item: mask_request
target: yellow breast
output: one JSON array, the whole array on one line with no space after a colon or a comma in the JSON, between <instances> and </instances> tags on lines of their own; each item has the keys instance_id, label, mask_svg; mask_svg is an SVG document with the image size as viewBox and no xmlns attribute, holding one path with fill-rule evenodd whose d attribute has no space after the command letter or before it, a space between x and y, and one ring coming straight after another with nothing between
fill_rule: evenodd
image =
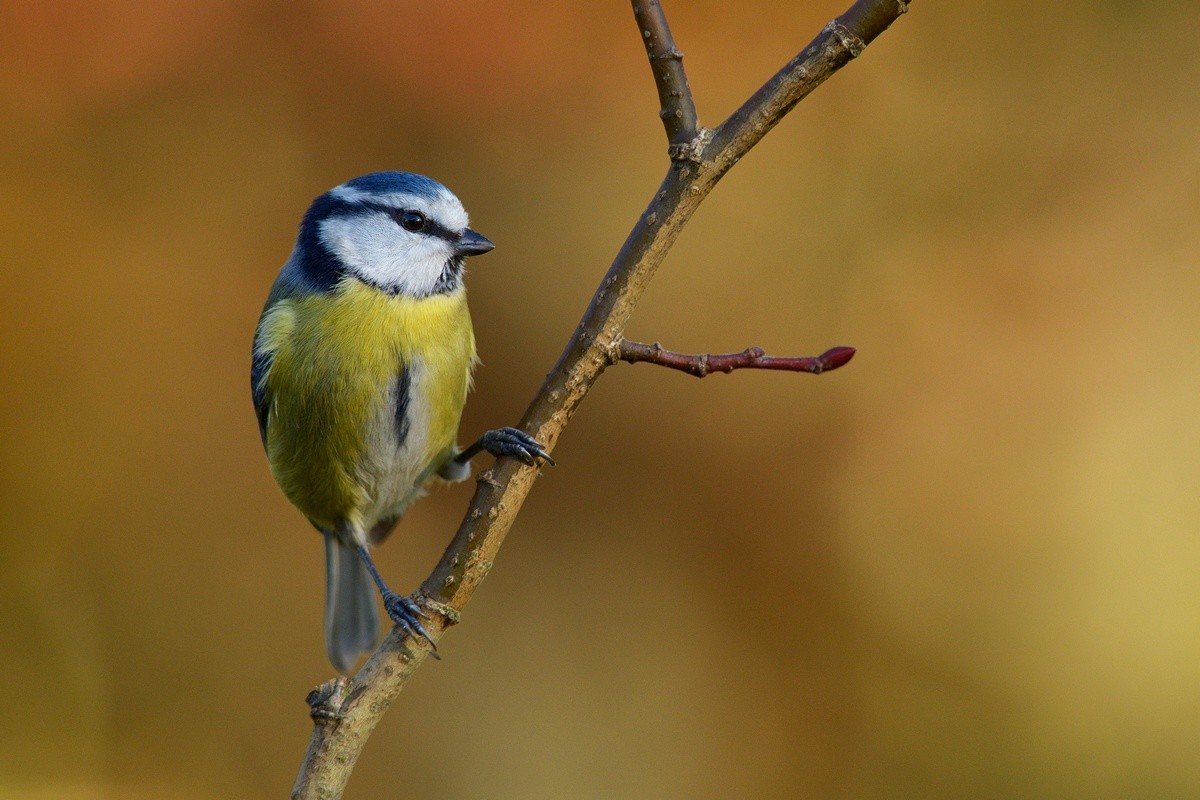
<instances>
[{"instance_id":1,"label":"yellow breast","mask_svg":"<svg viewBox=\"0 0 1200 800\"><path fill-rule=\"evenodd\" d=\"M273 473L288 498L318 525L329 528L347 521L369 528L393 506L402 505L455 449L457 431L475 359L475 344L464 290L423 299L389 295L354 279L345 279L333 292L285 299L268 310L261 324L260 349L275 355L265 383L271 400L266 446ZM408 437L401 443L395 422L395 391L402 371L409 371Z\"/></svg>"}]
</instances>

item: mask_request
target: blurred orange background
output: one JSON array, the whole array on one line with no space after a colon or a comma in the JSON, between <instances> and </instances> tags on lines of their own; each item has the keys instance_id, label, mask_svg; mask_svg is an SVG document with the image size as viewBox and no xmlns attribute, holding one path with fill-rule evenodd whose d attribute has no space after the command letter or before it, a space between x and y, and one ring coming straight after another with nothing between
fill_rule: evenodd
<instances>
[{"instance_id":1,"label":"blurred orange background","mask_svg":"<svg viewBox=\"0 0 1200 800\"><path fill-rule=\"evenodd\" d=\"M685 232L641 304L628 334L692 353L761 345L774 354L814 354L838 343L860 348L849 367L822 377L751 371L697 380L643 364L610 369L569 426L481 592L369 742L346 797L519 798L1194 797L1200 795L1200 425L1200 271L1199 8L1194 2L943 4L919 0L893 28L805 102L719 185ZM0 4L0 264L0 492L5 556L0 564L0 659L10 717L0 734L0 798L273 798L288 790L311 730L303 696L331 674L321 645L322 546L269 478L248 396L249 341L263 300L310 199L336 183L377 168L425 172L455 189L497 251L473 264L469 284L482 360L461 438L518 420L667 166L654 86L626 3L155 2ZM842 4L666 2L705 124L718 123L843 8ZM470 497L470 483L438 491L417 505L378 558L396 588L413 589L435 563Z\"/></svg>"}]
</instances>

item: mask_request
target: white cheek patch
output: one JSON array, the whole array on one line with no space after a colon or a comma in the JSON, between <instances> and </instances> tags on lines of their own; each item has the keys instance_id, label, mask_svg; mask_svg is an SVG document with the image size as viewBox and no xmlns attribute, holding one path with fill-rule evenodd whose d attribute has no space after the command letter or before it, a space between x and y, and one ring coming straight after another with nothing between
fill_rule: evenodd
<instances>
[{"instance_id":1,"label":"white cheek patch","mask_svg":"<svg viewBox=\"0 0 1200 800\"><path fill-rule=\"evenodd\" d=\"M438 237L412 233L404 230L383 212L369 212L328 218L319 224L319 235L323 244L353 273L373 284L417 296L432 294L448 260L454 255L450 243Z\"/></svg>"}]
</instances>

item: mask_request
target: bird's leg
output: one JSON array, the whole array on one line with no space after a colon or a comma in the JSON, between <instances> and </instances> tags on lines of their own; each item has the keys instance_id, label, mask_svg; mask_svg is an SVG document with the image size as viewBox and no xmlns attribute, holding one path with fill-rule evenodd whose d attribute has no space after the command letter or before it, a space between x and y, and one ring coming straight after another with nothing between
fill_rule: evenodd
<instances>
[{"instance_id":1,"label":"bird's leg","mask_svg":"<svg viewBox=\"0 0 1200 800\"><path fill-rule=\"evenodd\" d=\"M488 431L475 442L459 453L454 460L464 464L480 452L486 451L496 457L513 456L528 466L535 466L539 458L555 466L554 461L539 442L525 432L513 427L504 427Z\"/></svg>"},{"instance_id":2,"label":"bird's leg","mask_svg":"<svg viewBox=\"0 0 1200 800\"><path fill-rule=\"evenodd\" d=\"M359 544L357 552L368 572L380 591L386 612L391 619L407 633L415 638L419 636L425 639L433 650L433 655L437 656L436 644L421 623L422 618L429 619L429 617L411 598L394 593L384 582L373 562L367 547Z\"/></svg>"}]
</instances>

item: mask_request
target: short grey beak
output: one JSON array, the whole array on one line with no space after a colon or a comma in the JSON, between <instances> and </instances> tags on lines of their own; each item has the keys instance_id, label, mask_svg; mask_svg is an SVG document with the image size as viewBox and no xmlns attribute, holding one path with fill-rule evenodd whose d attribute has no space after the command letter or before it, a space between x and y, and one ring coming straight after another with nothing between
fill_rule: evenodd
<instances>
[{"instance_id":1,"label":"short grey beak","mask_svg":"<svg viewBox=\"0 0 1200 800\"><path fill-rule=\"evenodd\" d=\"M463 231L455 246L455 254L461 256L472 256L484 254L494 249L494 243L480 234L468 228Z\"/></svg>"}]
</instances>

